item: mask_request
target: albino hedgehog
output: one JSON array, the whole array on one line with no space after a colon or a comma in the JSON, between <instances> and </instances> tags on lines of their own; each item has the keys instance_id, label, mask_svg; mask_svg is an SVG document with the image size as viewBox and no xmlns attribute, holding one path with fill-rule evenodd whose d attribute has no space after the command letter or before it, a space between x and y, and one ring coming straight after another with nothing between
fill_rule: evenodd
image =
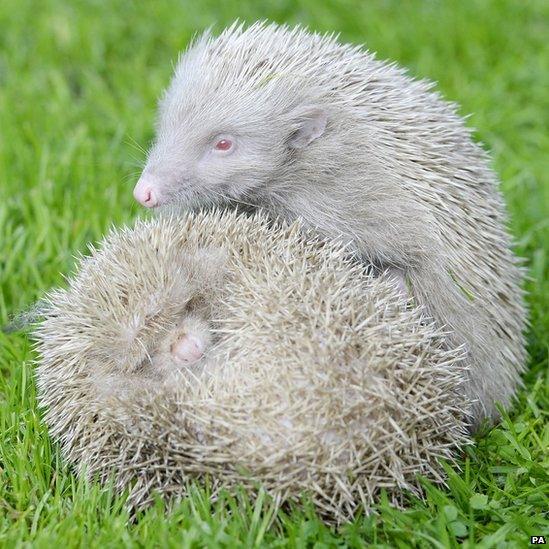
<instances>
[{"instance_id":1,"label":"albino hedgehog","mask_svg":"<svg viewBox=\"0 0 549 549\"><path fill-rule=\"evenodd\" d=\"M359 507L368 509L383 487L399 503L404 490L421 491L418 473L438 482L444 478L440 458L451 460L470 441L466 431L468 402L461 389L466 373L462 348L448 348L444 333L398 290L394 280L384 274L376 277L337 242L322 239L299 223L271 222L262 211L250 216L214 211L138 221L134 227L114 230L68 280L68 287L48 294L42 309L44 319L34 330L39 358L36 371L39 401L52 438L60 443L63 457L81 473L105 481L113 477L117 492L130 491L129 505L139 509L150 503L156 490L168 501L186 495L189 480L209 481L214 499L219 490L244 484L253 495L260 485L279 503L298 500L305 491L326 519L337 522L351 518ZM201 358L183 343L183 356L178 356L180 343L196 337L203 345Z\"/></svg>"},{"instance_id":2,"label":"albino hedgehog","mask_svg":"<svg viewBox=\"0 0 549 549\"><path fill-rule=\"evenodd\" d=\"M236 23L215 38L206 33L194 41L178 62L171 84L161 100L156 139L133 194L145 207L174 206L186 209L215 204L243 205L265 209L272 216L292 220L298 218L321 234L351 242L362 258L383 270L388 268L419 304L424 305L440 327L451 328L450 345L466 344L471 369L465 393L474 400L473 428L484 418L497 418L496 401L507 406L519 382L525 359L524 339L525 313L519 263L512 253L498 181L481 146L475 143L453 104L444 101L428 82L411 79L402 68L379 60L360 47L340 44L333 35L323 36L298 28L257 23L247 28Z\"/></svg>"}]
</instances>

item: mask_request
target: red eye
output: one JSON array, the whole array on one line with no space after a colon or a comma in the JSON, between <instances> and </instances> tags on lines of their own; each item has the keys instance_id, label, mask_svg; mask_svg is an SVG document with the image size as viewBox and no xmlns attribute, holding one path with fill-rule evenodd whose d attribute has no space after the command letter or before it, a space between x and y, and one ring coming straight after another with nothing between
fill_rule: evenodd
<instances>
[{"instance_id":1,"label":"red eye","mask_svg":"<svg viewBox=\"0 0 549 549\"><path fill-rule=\"evenodd\" d=\"M221 139L216 143L214 148L217 150L222 151L227 151L231 149L233 145L232 141L231 141L227 139Z\"/></svg>"}]
</instances>

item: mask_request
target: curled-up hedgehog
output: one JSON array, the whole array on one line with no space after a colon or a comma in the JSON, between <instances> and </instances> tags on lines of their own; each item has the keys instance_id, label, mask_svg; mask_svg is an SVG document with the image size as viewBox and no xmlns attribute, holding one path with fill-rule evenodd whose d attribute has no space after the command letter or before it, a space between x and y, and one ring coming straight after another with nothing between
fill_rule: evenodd
<instances>
[{"instance_id":1,"label":"curled-up hedgehog","mask_svg":"<svg viewBox=\"0 0 549 549\"><path fill-rule=\"evenodd\" d=\"M68 287L50 292L42 310L44 317L34 331L39 358L36 371L39 401L52 438L60 443L63 456L81 473L107 481L113 475L117 491L130 490L129 506L142 509L158 491L168 502L185 495L189 480L213 480L213 491L245 484L253 494L260 485L279 503L295 501L306 491L325 520L339 522L350 518L360 507L367 510L383 487L400 503L407 489L419 494L418 473L442 482L441 457L452 461L456 452L469 442L466 426L469 403L462 390L467 371L462 348L452 348L422 309L405 298L390 274L375 275L354 257L353 252L337 241L325 240L297 223L271 222L264 213L245 215L229 211L211 211L184 216L160 216L119 231L113 230L68 280Z\"/></svg>"},{"instance_id":2,"label":"curled-up hedgehog","mask_svg":"<svg viewBox=\"0 0 549 549\"><path fill-rule=\"evenodd\" d=\"M466 345L470 372L464 391L474 400L472 428L477 428L484 418L496 419L496 402L508 406L518 384L525 360L524 338L525 312L521 287L522 270L512 252L498 182L485 153L457 113L456 106L443 100L428 82L415 80L394 64L385 63L357 46L340 44L333 35L323 36L301 29L258 22L247 28L236 23L215 38L207 33L196 39L178 61L174 77L160 103L157 135L133 195L145 206L189 209L222 203L264 209L274 218L299 219L320 234L350 242L359 255L382 271L391 270L401 289L426 308L439 326L451 329L450 345Z\"/></svg>"}]
</instances>

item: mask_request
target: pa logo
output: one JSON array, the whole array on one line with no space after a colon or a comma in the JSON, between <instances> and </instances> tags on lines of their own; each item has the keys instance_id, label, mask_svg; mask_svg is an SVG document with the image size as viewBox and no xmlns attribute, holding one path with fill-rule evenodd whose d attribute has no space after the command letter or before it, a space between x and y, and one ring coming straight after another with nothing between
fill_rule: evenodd
<instances>
[{"instance_id":1,"label":"pa logo","mask_svg":"<svg viewBox=\"0 0 549 549\"><path fill-rule=\"evenodd\" d=\"M530 544L546 544L546 540L545 536L531 536L530 539Z\"/></svg>"}]
</instances>

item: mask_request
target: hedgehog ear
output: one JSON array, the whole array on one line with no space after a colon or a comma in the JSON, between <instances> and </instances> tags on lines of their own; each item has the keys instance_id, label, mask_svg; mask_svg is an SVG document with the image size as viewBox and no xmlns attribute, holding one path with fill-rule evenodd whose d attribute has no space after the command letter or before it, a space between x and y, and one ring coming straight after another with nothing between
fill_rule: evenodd
<instances>
[{"instance_id":1,"label":"hedgehog ear","mask_svg":"<svg viewBox=\"0 0 549 549\"><path fill-rule=\"evenodd\" d=\"M291 136L289 142L289 148L304 148L324 133L327 121L327 114L322 108L316 107L307 107L305 108L300 108L294 119L297 128Z\"/></svg>"}]
</instances>

